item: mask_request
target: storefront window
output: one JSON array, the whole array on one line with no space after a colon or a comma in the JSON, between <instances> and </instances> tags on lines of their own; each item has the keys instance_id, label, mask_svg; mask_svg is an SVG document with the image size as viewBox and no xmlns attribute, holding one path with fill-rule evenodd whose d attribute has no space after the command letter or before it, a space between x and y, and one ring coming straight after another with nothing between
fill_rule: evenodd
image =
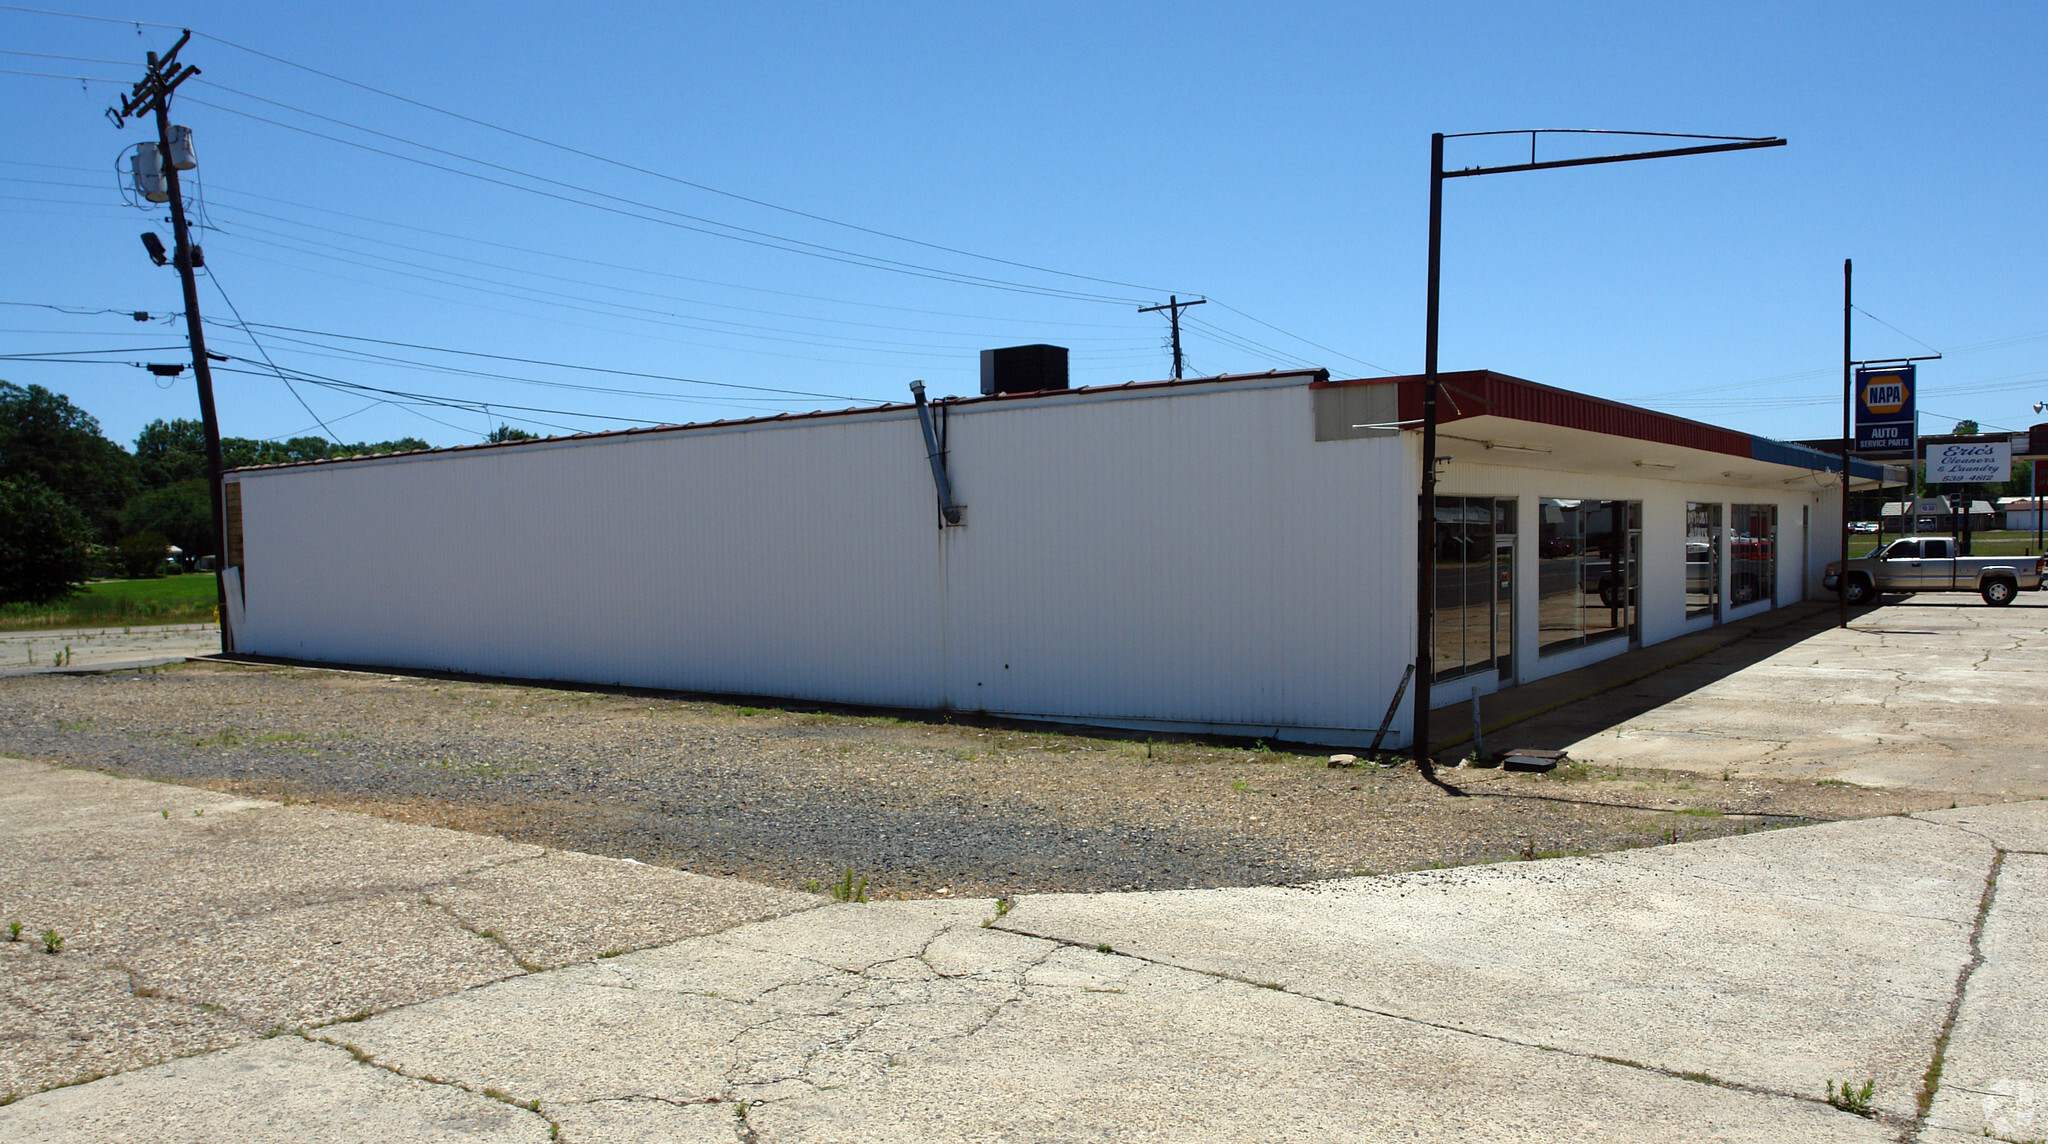
<instances>
[{"instance_id":1,"label":"storefront window","mask_svg":"<svg viewBox=\"0 0 2048 1144\"><path fill-rule=\"evenodd\" d=\"M1492 658L1493 575L1495 506L1493 498L1441 497L1436 498L1435 595L1432 660L1434 679L1448 679L1490 666Z\"/></svg>"},{"instance_id":2,"label":"storefront window","mask_svg":"<svg viewBox=\"0 0 2048 1144\"><path fill-rule=\"evenodd\" d=\"M1740 606L1762 599L1775 600L1777 579L1776 559L1777 521L1777 505L1731 505L1730 573L1730 597L1732 606Z\"/></svg>"},{"instance_id":3,"label":"storefront window","mask_svg":"<svg viewBox=\"0 0 2048 1144\"><path fill-rule=\"evenodd\" d=\"M1633 636L1636 624L1641 502L1542 498L1540 505L1538 602L1539 653L1547 653L1617 636Z\"/></svg>"},{"instance_id":4,"label":"storefront window","mask_svg":"<svg viewBox=\"0 0 2048 1144\"><path fill-rule=\"evenodd\" d=\"M1718 616L1720 599L1721 541L1722 504L1687 503L1687 516L1685 568L1686 578L1686 618L1692 619L1704 616Z\"/></svg>"}]
</instances>

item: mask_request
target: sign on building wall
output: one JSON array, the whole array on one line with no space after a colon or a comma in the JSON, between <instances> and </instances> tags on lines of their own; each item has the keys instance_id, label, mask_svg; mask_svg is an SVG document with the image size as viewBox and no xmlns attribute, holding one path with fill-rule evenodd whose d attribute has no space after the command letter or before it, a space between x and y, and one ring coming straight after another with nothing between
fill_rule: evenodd
<instances>
[{"instance_id":1,"label":"sign on building wall","mask_svg":"<svg viewBox=\"0 0 2048 1144\"><path fill-rule=\"evenodd\" d=\"M1916 367L1910 363L1902 366L1879 368L1859 368L1855 374L1855 450L1860 453L1895 453L1911 455L1915 448L1915 409Z\"/></svg>"},{"instance_id":2,"label":"sign on building wall","mask_svg":"<svg viewBox=\"0 0 2048 1144\"><path fill-rule=\"evenodd\" d=\"M1934 484L1998 483L2010 480L2011 446L2008 440L1931 444L1927 451L1927 482Z\"/></svg>"}]
</instances>

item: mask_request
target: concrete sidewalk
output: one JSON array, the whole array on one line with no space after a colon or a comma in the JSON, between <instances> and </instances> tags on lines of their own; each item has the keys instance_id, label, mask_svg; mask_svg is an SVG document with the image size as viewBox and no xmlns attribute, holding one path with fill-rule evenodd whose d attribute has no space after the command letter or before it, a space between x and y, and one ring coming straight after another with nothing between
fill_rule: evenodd
<instances>
[{"instance_id":1,"label":"concrete sidewalk","mask_svg":"<svg viewBox=\"0 0 2048 1144\"><path fill-rule=\"evenodd\" d=\"M1 942L0 1052L11 1062L74 1050L71 1067L115 1075L23 1096L0 1110L0 1135L13 1141L1046 1141L1101 1140L1933 1141L2048 1135L2048 986L2035 968L2048 941L2048 803L2012 803L1580 858L1426 872L1280 888L854 904L315 809L271 806L175 787L10 762L0 773L0 919L69 927L61 953ZM1876 1083L1870 1118L1829 1106L1828 1082ZM183 1039L148 1035L202 1017L216 1022Z\"/></svg>"}]
</instances>

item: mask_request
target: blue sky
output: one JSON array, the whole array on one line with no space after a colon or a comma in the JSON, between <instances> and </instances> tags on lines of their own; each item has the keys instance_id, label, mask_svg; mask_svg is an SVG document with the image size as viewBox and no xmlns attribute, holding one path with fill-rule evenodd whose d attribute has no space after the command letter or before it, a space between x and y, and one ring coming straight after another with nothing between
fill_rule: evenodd
<instances>
[{"instance_id":1,"label":"blue sky","mask_svg":"<svg viewBox=\"0 0 2048 1144\"><path fill-rule=\"evenodd\" d=\"M168 28L0 11L0 69L133 81L144 52L195 30L180 58L203 69L175 105L201 156L211 345L234 358L216 378L224 432L260 438L330 430L347 441L409 435L460 445L501 421L549 433L903 399L914 377L938 394L975 392L978 348L1041 341L1070 346L1077 385L1165 377L1164 322L1136 306L1196 294L1186 348L1193 373L1321 365L1344 377L1421 368L1429 133L1589 126L1788 137L1787 148L1456 181L1447 186L1442 367L1487 368L1781 438L1838 433L1842 259L1856 260L1858 357L1947 352L1922 370L1923 432L1945 431L1959 418L2024 429L2048 391L2042 204L2048 10L2029 4L1417 5L682 5L50 3L68 13L166 24ZM150 419L197 415L189 376L165 383L123 362L177 360L182 327L40 308L177 311L176 275L150 265L136 236L162 215L122 205L113 166L145 133L105 121L114 85L0 73L0 195L8 258L0 354L116 349L105 366L0 360L0 377L66 392L124 444ZM614 161L579 156L311 73L306 67ZM270 374L220 292L224 290L298 393ZM1504 155L1469 141L1451 151L1454 167Z\"/></svg>"}]
</instances>

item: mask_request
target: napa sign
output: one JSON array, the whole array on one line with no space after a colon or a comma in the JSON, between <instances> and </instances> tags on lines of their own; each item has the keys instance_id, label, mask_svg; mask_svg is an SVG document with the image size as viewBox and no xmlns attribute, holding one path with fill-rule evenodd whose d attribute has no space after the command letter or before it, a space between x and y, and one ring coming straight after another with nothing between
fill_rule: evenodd
<instances>
[{"instance_id":1,"label":"napa sign","mask_svg":"<svg viewBox=\"0 0 2048 1144\"><path fill-rule=\"evenodd\" d=\"M2008 440L1961 442L1930 445L1927 450L1927 481L1932 484L1971 484L2000 483L2010 479L2011 459L2011 446Z\"/></svg>"},{"instance_id":2,"label":"napa sign","mask_svg":"<svg viewBox=\"0 0 2048 1144\"><path fill-rule=\"evenodd\" d=\"M1910 363L1895 367L1857 369L1855 375L1855 450L1860 453L1894 453L1909 455L1915 451L1915 415L1916 367Z\"/></svg>"}]
</instances>

